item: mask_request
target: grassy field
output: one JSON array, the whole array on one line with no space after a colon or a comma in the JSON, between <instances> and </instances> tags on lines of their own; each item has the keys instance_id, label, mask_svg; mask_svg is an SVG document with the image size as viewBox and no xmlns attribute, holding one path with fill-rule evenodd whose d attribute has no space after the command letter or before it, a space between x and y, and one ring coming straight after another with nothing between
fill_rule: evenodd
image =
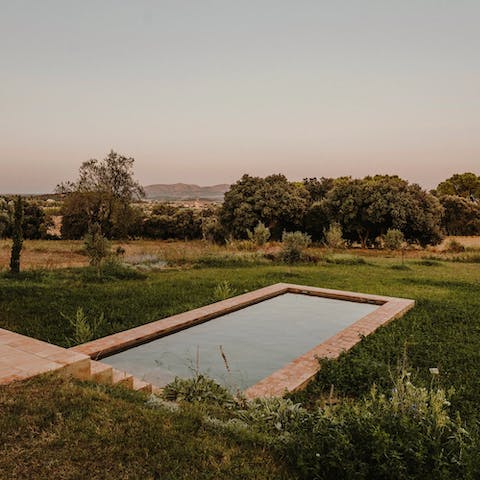
<instances>
[{"instance_id":1,"label":"grassy field","mask_svg":"<svg viewBox=\"0 0 480 480\"><path fill-rule=\"evenodd\" d=\"M210 303L217 283L227 280L236 294L278 282L286 282L416 299L417 305L411 312L361 341L356 347L337 361L325 363L317 378L306 391L292 397L311 408L328 395L333 385L335 396L355 398L362 396L375 382L381 390L390 386L398 364L406 357L415 384L429 386L433 380L429 368L438 368L441 374L434 380L442 387L455 389L451 399L453 411L457 411L476 437L480 413L480 347L480 267L478 263L444 261L410 258L402 265L398 257L371 256L367 258L343 254L331 256L316 264L288 266L265 261L255 262L252 256L229 255L226 250L204 251L202 245L195 244L198 250L176 258L182 266L143 272L107 271L104 279L98 280L90 269L78 268L29 271L14 279L4 272L0 277L0 326L64 346L72 345L74 333L69 320L80 306L91 320L104 313L106 322L96 333L98 337ZM10 413L9 424L0 426L6 444L0 465L9 474L4 478L45 478L35 474L35 462L47 471L47 457L41 452L58 444L61 452L56 467L70 469L62 478L82 478L78 472L84 462L90 462L82 452L90 445L97 446L91 436L79 436L77 453L63 438L71 438L84 429L93 430L97 413L105 419L98 428L112 451L99 450L98 458L111 459L113 454L126 455L118 441L126 431L117 431L118 418L131 409L143 418L153 413L144 411L142 399L122 396L114 391L98 392L95 387L64 383L59 386L62 421L57 424L52 388L47 379L30 382L26 388L11 386L1 390L0 410ZM168 435L161 452L170 452L182 433L193 434L194 426L180 416L168 420L159 413L158 420L136 421L132 412L133 439L144 439L139 462L130 471L125 467L128 457L112 470L114 478L178 478L234 478L281 478L286 473L280 459L273 460L267 451L256 452L248 439L241 446L229 444L229 455L240 455L239 462L247 462L243 468L250 468L247 459L251 454L252 470L242 472L234 461L215 460L215 442L227 442L218 433L201 431L200 437L205 443L208 473L199 474L201 462L194 459L193 465L177 465L178 476L170 477L155 473L161 457L147 458L155 442L163 435ZM33 474L12 476L20 455L25 461L25 471ZM189 438L179 451L187 455L199 445ZM151 429L163 421L172 426L172 432L166 433L163 426L157 431ZM110 478L92 470L91 478ZM265 476L261 476L258 463L265 462ZM37 405L27 399L40 397ZM286 478L296 478L291 470Z\"/></svg>"},{"instance_id":2,"label":"grassy field","mask_svg":"<svg viewBox=\"0 0 480 480\"><path fill-rule=\"evenodd\" d=\"M120 247L124 250L126 260L136 261L144 257L155 256L161 259L175 263L191 263L204 256L238 253L242 251L240 242L234 242L226 246L219 246L201 241L177 241L134 240L132 241L112 242L112 250ZM84 243L80 240L26 240L22 253L22 264L24 269L60 269L72 267L81 267L88 265L88 260L84 253ZM405 259L421 258L430 255L442 255L446 257L453 257L444 251L453 238L467 249L473 252L480 252L480 237L446 237L441 245L427 249L412 249L405 252ZM356 248L344 251L347 253L371 257L399 257L401 253ZM8 269L10 256L11 240L0 240L0 271ZM261 251L273 252L279 250L281 244L273 243L266 249ZM311 248L310 250L313 254L322 255L328 250L324 248Z\"/></svg>"},{"instance_id":3,"label":"grassy field","mask_svg":"<svg viewBox=\"0 0 480 480\"><path fill-rule=\"evenodd\" d=\"M29 381L0 388L0 478L14 480L88 479L93 480L123 479L156 480L256 479L261 480L295 478L295 473L288 471L281 461L251 438L245 437L241 442L201 422L201 412L187 406L177 412L160 408L152 409L146 405L144 396L120 388L110 389L89 384L81 384L53 377L41 377Z\"/></svg>"}]
</instances>

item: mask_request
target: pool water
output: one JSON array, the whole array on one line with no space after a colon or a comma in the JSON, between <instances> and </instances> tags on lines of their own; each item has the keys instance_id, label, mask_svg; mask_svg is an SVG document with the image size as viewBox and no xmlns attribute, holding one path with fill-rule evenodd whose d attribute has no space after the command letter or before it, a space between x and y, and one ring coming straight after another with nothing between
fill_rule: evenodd
<instances>
[{"instance_id":1,"label":"pool water","mask_svg":"<svg viewBox=\"0 0 480 480\"><path fill-rule=\"evenodd\" d=\"M165 385L177 377L192 377L198 372L209 376L229 388L238 389L248 388L376 309L377 305L292 293L286 293L186 329L104 358L101 361L160 387Z\"/></svg>"}]
</instances>

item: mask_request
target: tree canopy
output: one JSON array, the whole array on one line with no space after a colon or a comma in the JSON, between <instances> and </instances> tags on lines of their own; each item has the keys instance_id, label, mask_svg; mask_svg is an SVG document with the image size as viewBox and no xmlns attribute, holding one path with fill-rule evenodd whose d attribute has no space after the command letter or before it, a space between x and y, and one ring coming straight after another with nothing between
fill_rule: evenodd
<instances>
[{"instance_id":1,"label":"tree canopy","mask_svg":"<svg viewBox=\"0 0 480 480\"><path fill-rule=\"evenodd\" d=\"M112 150L103 160L92 159L83 163L79 170L79 176L77 181L63 183L57 186L57 192L66 195L63 213L62 236L69 238L78 238L84 236L91 225L96 224L100 225L103 234L110 238L115 237L120 238L128 236L132 225L136 219L135 212L131 206L131 202L144 196L143 187L134 179L133 170L134 159L118 154Z\"/></svg>"},{"instance_id":2,"label":"tree canopy","mask_svg":"<svg viewBox=\"0 0 480 480\"><path fill-rule=\"evenodd\" d=\"M283 230L296 230L302 227L303 218L307 209L309 198L309 193L303 185L289 182L285 176L280 174L272 175L262 178L244 174L241 179L231 186L230 190L226 192L223 205L220 212L220 219L227 233L236 238L247 238L247 230L253 230L258 223L262 222L270 231L273 239L280 239L282 234Z\"/></svg>"},{"instance_id":3,"label":"tree canopy","mask_svg":"<svg viewBox=\"0 0 480 480\"><path fill-rule=\"evenodd\" d=\"M436 193L438 196L447 195L454 195L467 198L474 201L480 200L480 176L470 172L459 174L455 174L438 185L436 189Z\"/></svg>"}]
</instances>

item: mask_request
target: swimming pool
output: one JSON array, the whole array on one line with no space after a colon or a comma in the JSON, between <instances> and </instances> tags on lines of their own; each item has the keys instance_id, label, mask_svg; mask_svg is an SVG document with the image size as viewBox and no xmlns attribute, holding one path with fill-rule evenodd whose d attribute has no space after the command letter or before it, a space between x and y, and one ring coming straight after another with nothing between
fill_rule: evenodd
<instances>
[{"instance_id":1,"label":"swimming pool","mask_svg":"<svg viewBox=\"0 0 480 480\"><path fill-rule=\"evenodd\" d=\"M318 369L317 357L335 357L355 344L378 327L403 314L415 304L412 300L363 294L288 284L277 284L261 289L90 342L74 348L115 368L127 372L158 387L164 386L176 377L191 377L198 373L206 374L228 387L244 390L248 396L260 396L277 395L300 388L313 377Z\"/></svg>"}]
</instances>

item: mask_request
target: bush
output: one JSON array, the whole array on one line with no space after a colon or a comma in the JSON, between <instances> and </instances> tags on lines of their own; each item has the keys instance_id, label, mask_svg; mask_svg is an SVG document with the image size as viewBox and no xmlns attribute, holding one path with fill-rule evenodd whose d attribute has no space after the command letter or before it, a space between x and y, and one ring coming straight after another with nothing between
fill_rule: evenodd
<instances>
[{"instance_id":1,"label":"bush","mask_svg":"<svg viewBox=\"0 0 480 480\"><path fill-rule=\"evenodd\" d=\"M450 239L447 244L446 246L446 250L451 253L460 253L465 251L465 247L461 243L454 239Z\"/></svg>"},{"instance_id":2,"label":"bush","mask_svg":"<svg viewBox=\"0 0 480 480\"><path fill-rule=\"evenodd\" d=\"M343 238L343 232L341 226L337 223L332 223L329 227L324 233L326 246L333 249L343 248L345 245L345 241Z\"/></svg>"},{"instance_id":3,"label":"bush","mask_svg":"<svg viewBox=\"0 0 480 480\"><path fill-rule=\"evenodd\" d=\"M475 445L459 418L450 416L449 394L438 388L419 388L410 383L410 373L402 372L387 395L379 393L374 386L361 400L344 400L336 405L314 410L307 410L290 400L280 399L255 400L248 405L247 409L237 415L254 429L269 434L271 444L290 460L302 479L421 479L438 477L443 479L474 478Z\"/></svg>"},{"instance_id":4,"label":"bush","mask_svg":"<svg viewBox=\"0 0 480 480\"><path fill-rule=\"evenodd\" d=\"M450 416L447 394L441 389L415 387L409 380L409 374L402 374L395 384L389 395L379 394L375 387L360 401L343 401L339 406L329 407L303 416L303 420L294 422L285 443L286 454L300 471L302 478L315 479L357 478L380 479L394 478L399 479L452 478L473 478L471 461L474 450L471 438L459 419Z\"/></svg>"},{"instance_id":5,"label":"bush","mask_svg":"<svg viewBox=\"0 0 480 480\"><path fill-rule=\"evenodd\" d=\"M247 233L248 237L254 244L258 246L262 246L267 243L270 237L270 230L260 221L254 229L253 233L247 229Z\"/></svg>"},{"instance_id":6,"label":"bush","mask_svg":"<svg viewBox=\"0 0 480 480\"><path fill-rule=\"evenodd\" d=\"M182 401L194 403L206 403L211 405L230 406L235 404L235 400L228 390L221 386L211 379L200 374L191 379L186 379L177 377L174 381L166 385L162 393L162 397L166 400L171 401Z\"/></svg>"},{"instance_id":7,"label":"bush","mask_svg":"<svg viewBox=\"0 0 480 480\"><path fill-rule=\"evenodd\" d=\"M311 241L311 237L307 234L298 231L294 232L283 232L282 239L282 250L281 255L284 262L289 263L294 263L300 261L303 257L303 253L304 249L310 245Z\"/></svg>"},{"instance_id":8,"label":"bush","mask_svg":"<svg viewBox=\"0 0 480 480\"><path fill-rule=\"evenodd\" d=\"M103 235L99 224L94 224L89 229L89 231L85 237L84 241L85 251L89 259L90 265L96 268L98 276L100 276L102 263L110 254L111 248L110 243Z\"/></svg>"},{"instance_id":9,"label":"bush","mask_svg":"<svg viewBox=\"0 0 480 480\"><path fill-rule=\"evenodd\" d=\"M219 283L215 286L213 293L213 300L215 301L219 301L227 299L235 295L236 291L232 287L228 281L224 281Z\"/></svg>"},{"instance_id":10,"label":"bush","mask_svg":"<svg viewBox=\"0 0 480 480\"><path fill-rule=\"evenodd\" d=\"M87 317L83 309L80 306L76 311L75 315L72 317L62 314L62 316L68 320L73 331L72 337L68 338L68 344L75 345L82 344L91 340L98 336L105 323L105 318L103 313L97 318L90 321Z\"/></svg>"},{"instance_id":11,"label":"bush","mask_svg":"<svg viewBox=\"0 0 480 480\"><path fill-rule=\"evenodd\" d=\"M384 244L386 249L393 250L399 250L404 242L404 235L400 230L396 229L388 229L383 239Z\"/></svg>"}]
</instances>

